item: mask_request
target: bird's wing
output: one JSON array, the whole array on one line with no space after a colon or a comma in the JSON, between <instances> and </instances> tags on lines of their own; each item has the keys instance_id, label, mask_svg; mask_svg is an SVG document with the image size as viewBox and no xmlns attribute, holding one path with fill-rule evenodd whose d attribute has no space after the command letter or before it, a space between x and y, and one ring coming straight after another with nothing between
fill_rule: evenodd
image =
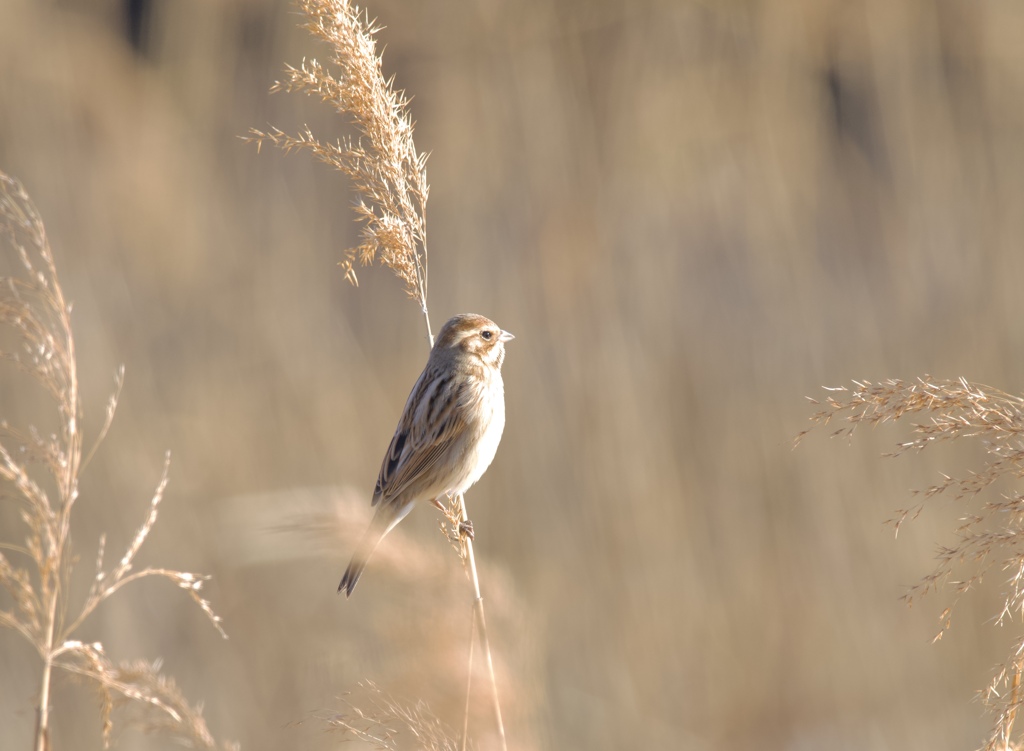
<instances>
[{"instance_id":1,"label":"bird's wing","mask_svg":"<svg viewBox=\"0 0 1024 751\"><path fill-rule=\"evenodd\" d=\"M462 395L458 393L454 394L438 415L435 424L423 424L423 419L431 410L425 409L419 420L415 419L421 393L428 382L424 375L414 388L381 466L372 504L375 505L382 500L386 502L398 497L415 481L431 470L448 451L466 432L468 425L462 416L463 410L457 408Z\"/></svg>"}]
</instances>

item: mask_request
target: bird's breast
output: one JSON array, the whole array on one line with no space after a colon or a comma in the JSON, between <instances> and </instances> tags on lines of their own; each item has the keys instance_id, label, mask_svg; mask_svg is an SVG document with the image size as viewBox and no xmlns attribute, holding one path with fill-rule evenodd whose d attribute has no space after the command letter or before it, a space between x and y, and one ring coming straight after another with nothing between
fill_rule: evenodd
<instances>
[{"instance_id":1,"label":"bird's breast","mask_svg":"<svg viewBox=\"0 0 1024 751\"><path fill-rule=\"evenodd\" d=\"M505 421L505 412L503 386L499 376L480 383L474 411L478 418L473 426L474 439L467 448L468 454L466 465L469 471L463 483L454 492L463 492L478 481L494 459L503 432Z\"/></svg>"}]
</instances>

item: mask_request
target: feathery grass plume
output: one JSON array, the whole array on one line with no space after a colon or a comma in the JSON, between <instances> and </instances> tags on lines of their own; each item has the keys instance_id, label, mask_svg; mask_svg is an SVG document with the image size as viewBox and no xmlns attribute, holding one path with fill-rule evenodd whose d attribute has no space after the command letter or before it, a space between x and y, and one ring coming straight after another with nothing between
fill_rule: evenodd
<instances>
[{"instance_id":1,"label":"feathery grass plume","mask_svg":"<svg viewBox=\"0 0 1024 751\"><path fill-rule=\"evenodd\" d=\"M307 149L319 160L345 173L352 181L358 197L355 208L358 219L363 222L361 245L347 250L341 264L350 283L358 284L354 262L368 265L377 260L394 271L403 282L407 292L427 312L427 254L425 212L429 189L426 177L426 155L417 152L413 139L413 126L404 92L394 90L393 79L384 79L374 37L380 29L347 0L299 0L309 20L305 28L332 47L331 61L341 71L337 77L315 60L304 60L298 68L287 66L288 80L275 82L271 91L303 92L323 100L352 122L361 135L358 139L344 138L332 144L318 140L307 127L295 136L274 128L267 133L252 128L247 139L258 146L267 141L287 151Z\"/></svg>"},{"instance_id":2,"label":"feathery grass plume","mask_svg":"<svg viewBox=\"0 0 1024 751\"><path fill-rule=\"evenodd\" d=\"M339 68L337 76L315 60L304 60L298 68L287 66L287 80L273 84L272 91L303 92L329 104L358 129L359 139L344 138L334 143L321 142L307 127L295 136L273 127L268 133L252 128L246 140L256 144L271 143L286 151L307 150L320 160L350 177L357 195L356 215L363 224L361 245L346 252L341 264L349 281L357 285L354 263L371 264L375 259L393 270L422 311L431 348L433 344L427 301L427 252L425 211L429 188L426 178L426 155L416 151L407 97L382 75L382 58L376 54L375 34L380 30L360 8L347 0L298 0L308 19L304 27L331 47L331 63ZM474 630L478 629L491 680L493 705L499 737L505 747L505 736L471 537L464 533L468 519L463 494L456 496L445 513L452 528L445 536L459 538L457 547L474 589Z\"/></svg>"},{"instance_id":3,"label":"feathery grass plume","mask_svg":"<svg viewBox=\"0 0 1024 751\"><path fill-rule=\"evenodd\" d=\"M959 597L982 582L983 575L995 568L1009 573L1001 609L993 618L997 625L1024 620L1024 489L998 495L992 486L999 480L1018 481L1024 478L1024 398L963 380L939 380L926 376L915 381L854 382L854 388L829 388L830 394L821 407L810 419L818 426L826 426L835 419L844 423L830 435L851 437L860 423L871 425L908 418L914 420L910 437L896 446L890 457L923 450L934 443L972 438L981 441L988 458L980 468L960 477L944 475L940 483L914 492L919 501L889 520L897 532L903 522L920 514L927 500L942 494L966 505L953 545L940 547L934 569L906 591L903 597L908 603L927 593L942 590L953 592L954 602L942 612L937 641L950 626L952 611ZM1005 661L998 666L990 684L980 695L995 718L992 731L983 748L990 751L1021 747L1021 734L1013 735L1014 720L1024 698L1021 681L1024 670L1024 631ZM798 443L809 430L797 436Z\"/></svg>"},{"instance_id":4,"label":"feathery grass plume","mask_svg":"<svg viewBox=\"0 0 1024 751\"><path fill-rule=\"evenodd\" d=\"M361 696L347 694L342 698L347 706L346 711L325 715L324 719L330 729L342 732L347 740L353 739L370 744L375 748L396 751L402 747L399 738L404 735L411 736L417 748L426 751L456 751L460 747L453 738L453 734L440 720L433 716L423 702L408 706L400 703L385 693L369 680L358 684Z\"/></svg>"},{"instance_id":5,"label":"feathery grass plume","mask_svg":"<svg viewBox=\"0 0 1024 751\"><path fill-rule=\"evenodd\" d=\"M217 748L198 708L189 704L173 681L161 674L159 664L111 661L100 642L84 643L73 636L90 614L128 583L147 577L163 577L185 590L223 636L220 620L200 592L207 577L171 569L155 568L134 569L135 559L155 523L168 481L168 455L161 478L150 501L148 515L119 561L109 569L104 566L105 537L99 539L93 580L81 604L72 603L70 583L77 560L72 548L72 510L79 498L79 475L112 423L124 372L119 370L103 423L89 454L83 459L84 434L70 306L64 298L43 222L21 184L0 171L0 250L16 254L17 263L11 276L0 278L0 358L27 374L44 392L56 408L58 431L46 437L34 427L18 427L0 419L0 483L3 502L18 504L25 529L24 543L0 539L0 588L8 594L0 599L0 626L16 631L37 650L42 662L35 749L45 751L50 748L51 682L55 668L87 679L99 692L103 743L111 744L114 710L128 706L138 713L130 724L149 730L163 730L196 747Z\"/></svg>"}]
</instances>

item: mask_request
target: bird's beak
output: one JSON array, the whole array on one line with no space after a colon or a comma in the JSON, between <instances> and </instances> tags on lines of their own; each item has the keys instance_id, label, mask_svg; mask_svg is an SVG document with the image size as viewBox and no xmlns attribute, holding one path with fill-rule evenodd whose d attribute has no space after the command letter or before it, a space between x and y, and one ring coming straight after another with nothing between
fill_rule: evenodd
<instances>
[{"instance_id":1,"label":"bird's beak","mask_svg":"<svg viewBox=\"0 0 1024 751\"><path fill-rule=\"evenodd\" d=\"M511 340L515 338L514 335L506 331L502 330L498 340L501 342L506 342Z\"/></svg>"}]
</instances>

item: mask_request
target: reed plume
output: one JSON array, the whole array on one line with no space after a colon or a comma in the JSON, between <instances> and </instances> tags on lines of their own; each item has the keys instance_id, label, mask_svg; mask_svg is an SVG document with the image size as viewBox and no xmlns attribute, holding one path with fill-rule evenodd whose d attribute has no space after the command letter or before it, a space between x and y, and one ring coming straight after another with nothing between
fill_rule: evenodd
<instances>
[{"instance_id":1,"label":"reed plume","mask_svg":"<svg viewBox=\"0 0 1024 751\"><path fill-rule=\"evenodd\" d=\"M410 706L399 702L384 692L372 682L367 681L358 684L358 694L349 693L342 698L346 708L340 712L328 714L322 717L330 730L340 732L348 739L358 740L385 751L400 751L399 737L407 734L415 739L416 747L424 751L455 751L460 747L452 740L453 732L431 714L422 702Z\"/></svg>"},{"instance_id":2,"label":"reed plume","mask_svg":"<svg viewBox=\"0 0 1024 751\"><path fill-rule=\"evenodd\" d=\"M823 403L810 400L821 407L810 419L819 427L842 421L830 435L851 438L859 425L911 420L911 434L887 456L897 456L924 450L933 444L967 439L981 442L987 456L982 466L961 476L944 475L938 483L913 492L916 503L898 510L889 522L897 532L905 521L919 516L929 500L941 496L950 497L964 507L953 545L939 547L934 567L902 596L907 603L928 593L943 591L953 594L953 601L942 613L938 641L950 626L953 610L960 596L982 584L984 575L996 568L1006 573L1001 609L992 616L996 625L1024 622L1024 491L1018 488L1024 474L1024 398L961 379L944 381L926 376L915 381L854 382L853 388L833 388ZM1024 698L1020 681L1024 672L1024 628L1020 632L1009 654L996 670L990 683L979 695L994 717L992 731L981 748L994 751L1021 747L1021 733L1013 734L1014 720ZM1000 480L1008 480L1008 492L995 492ZM809 430L796 437L798 442Z\"/></svg>"},{"instance_id":3,"label":"reed plume","mask_svg":"<svg viewBox=\"0 0 1024 751\"><path fill-rule=\"evenodd\" d=\"M287 79L275 82L270 91L304 92L332 106L356 128L360 135L355 141L349 136L332 143L319 140L307 127L293 136L274 127L267 132L251 129L248 140L260 146L266 141L288 151L303 150L350 177L357 197L355 212L362 225L360 246L346 250L341 265L349 282L358 285L354 264L370 265L376 260L392 270L402 280L407 292L427 312L427 287L426 205L429 191L426 175L427 155L417 152L413 139L413 124L404 92L395 90L392 79L384 79L381 57L377 55L375 37L380 29L347 0L301 0L300 5L309 20L303 26L315 37L327 43L332 51L330 60L339 70L337 77L315 59L302 61L299 67L286 66Z\"/></svg>"}]
</instances>

